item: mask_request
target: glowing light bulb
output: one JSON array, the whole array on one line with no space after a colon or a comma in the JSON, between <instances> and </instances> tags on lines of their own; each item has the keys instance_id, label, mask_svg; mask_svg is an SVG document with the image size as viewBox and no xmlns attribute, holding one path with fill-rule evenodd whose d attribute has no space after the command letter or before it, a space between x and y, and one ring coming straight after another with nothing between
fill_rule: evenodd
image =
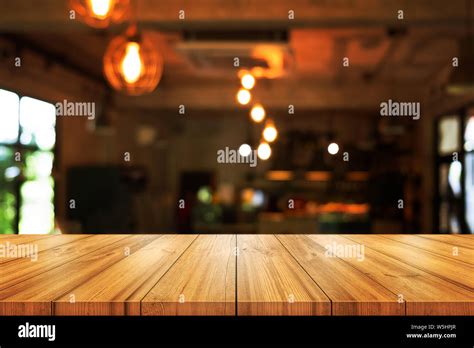
<instances>
[{"instance_id":1,"label":"glowing light bulb","mask_svg":"<svg viewBox=\"0 0 474 348\"><path fill-rule=\"evenodd\" d=\"M257 154L260 159L262 160L266 160L270 158L272 152L269 144L265 142L261 142L257 150Z\"/></svg>"},{"instance_id":2,"label":"glowing light bulb","mask_svg":"<svg viewBox=\"0 0 474 348\"><path fill-rule=\"evenodd\" d=\"M329 144L327 149L329 153L329 154L334 155L338 153L339 151L339 147L337 143L333 143Z\"/></svg>"},{"instance_id":3,"label":"glowing light bulb","mask_svg":"<svg viewBox=\"0 0 474 348\"><path fill-rule=\"evenodd\" d=\"M140 48L139 44L135 42L129 42L126 48L126 52L122 62L121 67L122 73L124 78L127 83L132 84L136 82L141 77L143 67L143 63L140 56L140 51L139 53Z\"/></svg>"},{"instance_id":4,"label":"glowing light bulb","mask_svg":"<svg viewBox=\"0 0 474 348\"><path fill-rule=\"evenodd\" d=\"M251 98L251 95L249 91L245 89L240 89L237 94L237 101L242 105L246 105L250 102Z\"/></svg>"},{"instance_id":5,"label":"glowing light bulb","mask_svg":"<svg viewBox=\"0 0 474 348\"><path fill-rule=\"evenodd\" d=\"M263 131L263 138L268 142L273 142L277 137L278 133L273 123L268 123L265 127Z\"/></svg>"},{"instance_id":6,"label":"glowing light bulb","mask_svg":"<svg viewBox=\"0 0 474 348\"><path fill-rule=\"evenodd\" d=\"M241 83L244 88L248 90L252 89L255 85L255 79L252 74L248 73L246 73L242 76L241 81Z\"/></svg>"},{"instance_id":7,"label":"glowing light bulb","mask_svg":"<svg viewBox=\"0 0 474 348\"><path fill-rule=\"evenodd\" d=\"M89 6L92 12L97 18L101 19L105 19L109 14L112 7L112 0L89 0Z\"/></svg>"},{"instance_id":8,"label":"glowing light bulb","mask_svg":"<svg viewBox=\"0 0 474 348\"><path fill-rule=\"evenodd\" d=\"M252 150L250 146L247 144L242 144L239 148L239 153L242 157L246 157L250 154Z\"/></svg>"},{"instance_id":9,"label":"glowing light bulb","mask_svg":"<svg viewBox=\"0 0 474 348\"><path fill-rule=\"evenodd\" d=\"M250 114L253 121L257 123L262 122L266 115L265 109L260 104L256 104L251 110L251 112Z\"/></svg>"}]
</instances>

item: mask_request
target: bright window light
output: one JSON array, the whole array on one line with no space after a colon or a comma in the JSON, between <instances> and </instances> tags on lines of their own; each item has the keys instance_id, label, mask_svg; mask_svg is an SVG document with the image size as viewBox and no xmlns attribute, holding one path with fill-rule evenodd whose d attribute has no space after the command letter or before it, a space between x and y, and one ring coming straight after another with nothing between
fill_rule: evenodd
<instances>
[{"instance_id":1,"label":"bright window light","mask_svg":"<svg viewBox=\"0 0 474 348\"><path fill-rule=\"evenodd\" d=\"M16 142L18 138L19 126L19 97L17 94L4 90L0 90L0 143L11 144Z\"/></svg>"},{"instance_id":2,"label":"bright window light","mask_svg":"<svg viewBox=\"0 0 474 348\"><path fill-rule=\"evenodd\" d=\"M54 147L56 135L55 133L56 115L55 105L35 99L27 97L23 97L20 101L20 124L22 131L22 135L20 138L20 142L24 145L37 145L42 150L50 150Z\"/></svg>"}]
</instances>

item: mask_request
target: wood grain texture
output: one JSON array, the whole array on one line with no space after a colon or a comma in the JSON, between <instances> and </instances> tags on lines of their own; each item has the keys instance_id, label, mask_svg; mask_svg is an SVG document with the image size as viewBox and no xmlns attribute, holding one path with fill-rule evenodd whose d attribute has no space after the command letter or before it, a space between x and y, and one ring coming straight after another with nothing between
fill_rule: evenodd
<instances>
[{"instance_id":1,"label":"wood grain texture","mask_svg":"<svg viewBox=\"0 0 474 348\"><path fill-rule=\"evenodd\" d=\"M54 235L30 235L4 234L0 234L0 243L3 243L8 241L12 242L15 241L19 241L22 243L27 243L38 240L43 239L54 237Z\"/></svg>"},{"instance_id":2,"label":"wood grain texture","mask_svg":"<svg viewBox=\"0 0 474 348\"><path fill-rule=\"evenodd\" d=\"M11 258L0 263L0 315L332 315L474 315L472 244L472 236L429 235L406 236L392 235L295 235L142 235L10 236L0 238L0 243L12 241L18 244L37 243L39 252L37 262L27 258ZM362 254L325 254L329 244L353 246L359 244L364 247ZM450 253L456 246L461 259Z\"/></svg>"},{"instance_id":3,"label":"wood grain texture","mask_svg":"<svg viewBox=\"0 0 474 348\"><path fill-rule=\"evenodd\" d=\"M406 315L474 315L474 293L402 262L368 247L364 251L363 262L351 257L344 258L344 261L393 292L397 295L397 300L399 299L406 304ZM308 237L322 246L331 243L336 243L340 245L352 245L354 241L343 236L327 235L317 235ZM358 283L358 278L353 278L353 282Z\"/></svg>"},{"instance_id":4,"label":"wood grain texture","mask_svg":"<svg viewBox=\"0 0 474 348\"><path fill-rule=\"evenodd\" d=\"M53 235L27 235L5 234L6 235L0 234L0 247L2 251L0 255L0 264L11 261L17 259L17 257L13 256L9 252L8 254L8 249L14 247L18 245L23 246L28 246L33 245L42 240L46 240L48 239L52 240Z\"/></svg>"},{"instance_id":5,"label":"wood grain texture","mask_svg":"<svg viewBox=\"0 0 474 348\"><path fill-rule=\"evenodd\" d=\"M59 236L47 235L16 235L15 237L5 238L0 239L0 245L4 245L5 247L18 246L22 246L33 247L36 252L41 252L62 245L83 239L91 236L88 235L63 235ZM0 257L0 264L12 261L18 259L15 257Z\"/></svg>"},{"instance_id":6,"label":"wood grain texture","mask_svg":"<svg viewBox=\"0 0 474 348\"><path fill-rule=\"evenodd\" d=\"M465 248L474 249L474 235L455 235L451 234L449 235L441 234L431 235L425 234L421 234L423 235L418 235L419 237L438 241L455 246L461 246Z\"/></svg>"},{"instance_id":7,"label":"wood grain texture","mask_svg":"<svg viewBox=\"0 0 474 348\"><path fill-rule=\"evenodd\" d=\"M474 290L474 277L470 276L474 273L474 266L423 250L403 243L380 236L374 235L346 235L345 237L356 242L361 243L372 249L376 250L390 257L419 269L442 279L453 283L470 291Z\"/></svg>"},{"instance_id":8,"label":"wood grain texture","mask_svg":"<svg viewBox=\"0 0 474 348\"><path fill-rule=\"evenodd\" d=\"M176 263L158 282L142 301L142 315L235 315L235 298L236 286L235 282L236 258L236 235L200 235L183 254Z\"/></svg>"},{"instance_id":9,"label":"wood grain texture","mask_svg":"<svg viewBox=\"0 0 474 348\"><path fill-rule=\"evenodd\" d=\"M29 258L20 258L5 264L0 267L0 289L4 289L22 281L71 261L90 252L92 252L106 245L126 237L122 235L99 235L95 236L91 236L87 238L81 239L49 249L39 253L36 262Z\"/></svg>"},{"instance_id":10,"label":"wood grain texture","mask_svg":"<svg viewBox=\"0 0 474 348\"><path fill-rule=\"evenodd\" d=\"M301 235L279 235L277 237L299 263L330 299L332 303L332 315L405 315L405 303L399 303L397 295L367 276L362 272L340 258L329 252L334 247L330 238L322 243L317 243L311 236ZM363 262L363 260L352 258L357 262Z\"/></svg>"},{"instance_id":11,"label":"wood grain texture","mask_svg":"<svg viewBox=\"0 0 474 348\"><path fill-rule=\"evenodd\" d=\"M104 243L96 243L98 247L95 251L83 255L69 262L48 270L4 289L0 290L0 315L49 315L53 314L52 302L59 297L66 295L73 289L119 261L127 257L157 238L156 236L122 236L114 241L104 238ZM70 301L75 297L69 297Z\"/></svg>"},{"instance_id":12,"label":"wood grain texture","mask_svg":"<svg viewBox=\"0 0 474 348\"><path fill-rule=\"evenodd\" d=\"M383 237L407 244L430 252L439 255L447 257L455 260L464 262L469 264L474 265L474 250L462 246L460 242L458 246L447 244L441 241L434 239L429 239L420 237L416 235L382 235Z\"/></svg>"},{"instance_id":13,"label":"wood grain texture","mask_svg":"<svg viewBox=\"0 0 474 348\"><path fill-rule=\"evenodd\" d=\"M54 301L54 314L61 315L141 315L140 302L178 258L198 236L190 235L160 235L152 242L93 277L89 277L87 281L75 288L70 290L66 295ZM73 294L75 300L72 304L70 299Z\"/></svg>"},{"instance_id":14,"label":"wood grain texture","mask_svg":"<svg viewBox=\"0 0 474 348\"><path fill-rule=\"evenodd\" d=\"M381 246L375 248L369 244L365 250L366 254L366 262L358 263L346 260L369 276L388 287L400 295L406 302L406 315L474 315L474 292L452 282L446 280L422 269L410 265L411 261L405 263L403 254L393 257L381 252ZM429 256L425 258L421 258L424 268L438 267L441 262L436 257L430 267L430 260ZM354 243L354 235L346 236L332 236L332 240L337 240L341 243ZM316 238L320 240L323 237L317 236ZM358 235L355 239L361 240ZM414 255L409 255L410 260ZM467 272L464 277L469 277Z\"/></svg>"},{"instance_id":15,"label":"wood grain texture","mask_svg":"<svg viewBox=\"0 0 474 348\"><path fill-rule=\"evenodd\" d=\"M237 273L237 301L238 315L331 315L331 304L329 299L313 280L301 267L282 245L274 235L237 235L238 244Z\"/></svg>"}]
</instances>

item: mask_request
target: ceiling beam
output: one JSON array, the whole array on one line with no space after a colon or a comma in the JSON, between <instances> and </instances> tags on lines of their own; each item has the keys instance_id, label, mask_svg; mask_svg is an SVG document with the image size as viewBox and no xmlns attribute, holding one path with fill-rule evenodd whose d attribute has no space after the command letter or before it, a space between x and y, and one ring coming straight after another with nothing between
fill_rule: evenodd
<instances>
[{"instance_id":1,"label":"ceiling beam","mask_svg":"<svg viewBox=\"0 0 474 348\"><path fill-rule=\"evenodd\" d=\"M101 101L110 91L107 86L79 70L69 65L62 62L53 62L47 57L39 52L26 48L18 48L16 45L0 36L0 63L2 67L0 70L0 88L4 89L8 89L17 93L45 100L54 103L63 99L85 101ZM21 66L16 66L15 56L9 55L4 56L1 53L10 52L15 52L15 50L22 50L17 52L21 59Z\"/></svg>"},{"instance_id":2,"label":"ceiling beam","mask_svg":"<svg viewBox=\"0 0 474 348\"><path fill-rule=\"evenodd\" d=\"M137 20L143 25L162 30L202 29L206 28L225 29L309 27L321 27L378 26L443 25L464 26L466 19L465 0L357 0L333 0L329 1L317 0L273 0L269 1L255 0L201 0L197 1L175 0L133 0ZM0 31L19 31L35 29L48 30L68 29L75 30L88 30L85 26L79 24L77 20L69 19L68 0L42 0L40 5L37 0L0 0ZM399 9L404 12L404 19L400 21L397 17ZM185 10L185 20L179 19L178 15L181 10ZM289 20L288 15L289 11L294 11L294 20Z\"/></svg>"},{"instance_id":3,"label":"ceiling beam","mask_svg":"<svg viewBox=\"0 0 474 348\"><path fill-rule=\"evenodd\" d=\"M279 79L266 82L264 86L259 87L252 91L254 101L260 102L268 108L287 109L289 105L294 105L297 110L359 109L372 110L379 109L381 102L390 99L404 101L423 101L426 86L386 83L363 83L359 82L345 83L316 83L310 80ZM240 108L234 98L239 86L232 82L225 84L221 82L202 79L195 79L182 83L165 81L160 84L155 92L148 95L136 97L129 97L117 96L115 102L118 107L144 109L163 109L178 110L179 104L191 109L224 110L238 109L249 110L248 106Z\"/></svg>"},{"instance_id":4,"label":"ceiling beam","mask_svg":"<svg viewBox=\"0 0 474 348\"><path fill-rule=\"evenodd\" d=\"M49 62L55 62L70 71L83 76L85 78L105 88L109 88L105 78L102 74L99 75L89 70L84 68L80 65L73 62L67 54L58 54L46 48L42 45L31 40L27 35L7 33L9 34L0 34L0 44L5 43L11 47L13 46L15 51L20 52L26 49L48 61Z\"/></svg>"}]
</instances>

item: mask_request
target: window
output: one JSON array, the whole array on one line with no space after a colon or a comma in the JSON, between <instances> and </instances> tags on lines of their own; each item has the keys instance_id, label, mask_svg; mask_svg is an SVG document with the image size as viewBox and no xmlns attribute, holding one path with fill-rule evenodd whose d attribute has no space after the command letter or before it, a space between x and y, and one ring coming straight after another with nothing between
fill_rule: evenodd
<instances>
[{"instance_id":1,"label":"window","mask_svg":"<svg viewBox=\"0 0 474 348\"><path fill-rule=\"evenodd\" d=\"M474 152L466 153L466 172L465 179L466 193L465 210L466 216L465 216L468 227L470 233L474 233Z\"/></svg>"},{"instance_id":2,"label":"window","mask_svg":"<svg viewBox=\"0 0 474 348\"><path fill-rule=\"evenodd\" d=\"M454 152L459 150L459 140L460 122L458 117L454 116L448 116L442 118L439 123L438 129L439 133L439 137L438 150L439 155L448 155Z\"/></svg>"},{"instance_id":3,"label":"window","mask_svg":"<svg viewBox=\"0 0 474 348\"><path fill-rule=\"evenodd\" d=\"M437 154L436 158L437 172L437 194L436 215L439 233L474 233L474 109L463 111L456 115L443 116L437 122Z\"/></svg>"},{"instance_id":4,"label":"window","mask_svg":"<svg viewBox=\"0 0 474 348\"><path fill-rule=\"evenodd\" d=\"M54 149L56 140L55 127L55 108L53 104L28 97L20 98L17 94L0 89L0 106L2 110L0 120L0 233L45 234L53 232L54 228L54 181L52 177L52 171L54 159Z\"/></svg>"},{"instance_id":5,"label":"window","mask_svg":"<svg viewBox=\"0 0 474 348\"><path fill-rule=\"evenodd\" d=\"M468 229L470 233L474 233L474 108L469 110L467 115L465 131L464 132L464 140L465 160L465 189L466 193L465 202L465 217Z\"/></svg>"}]
</instances>

